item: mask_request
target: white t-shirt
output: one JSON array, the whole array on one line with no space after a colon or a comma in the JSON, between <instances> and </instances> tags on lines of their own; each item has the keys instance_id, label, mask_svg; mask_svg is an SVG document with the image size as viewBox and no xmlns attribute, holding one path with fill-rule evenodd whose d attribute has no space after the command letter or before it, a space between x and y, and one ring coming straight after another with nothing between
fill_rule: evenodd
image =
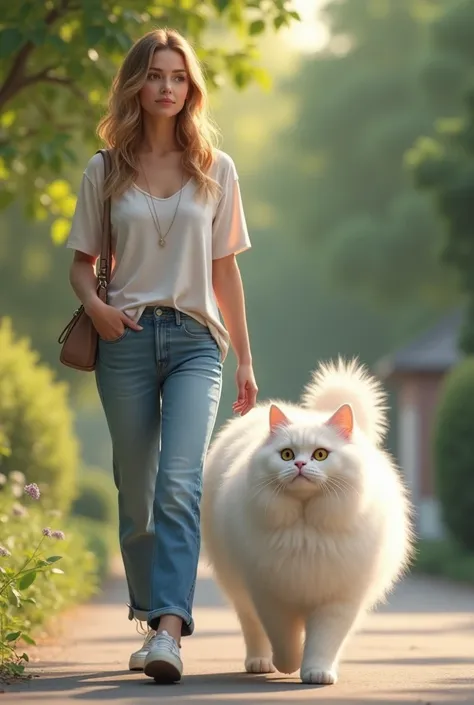
<instances>
[{"instance_id":1,"label":"white t-shirt","mask_svg":"<svg viewBox=\"0 0 474 705\"><path fill-rule=\"evenodd\" d=\"M220 184L221 192L217 197L195 198L197 186L192 178L175 195L164 199L152 197L162 233L166 234L173 218L180 192L181 198L179 208L164 247L159 246L159 236L150 211L150 196L134 184L118 199L113 198L111 207L112 249L115 259L115 266L108 289L109 304L125 312L137 322L146 306L169 306L188 314L208 326L220 349L224 360L228 352L229 336L221 320L212 285L212 261L233 254L237 254L251 247L242 204L238 177L233 160L224 152L215 150L215 160L209 174ZM95 257L99 256L101 247L104 167L102 155L98 153L91 158L84 172L67 247Z\"/></svg>"}]
</instances>

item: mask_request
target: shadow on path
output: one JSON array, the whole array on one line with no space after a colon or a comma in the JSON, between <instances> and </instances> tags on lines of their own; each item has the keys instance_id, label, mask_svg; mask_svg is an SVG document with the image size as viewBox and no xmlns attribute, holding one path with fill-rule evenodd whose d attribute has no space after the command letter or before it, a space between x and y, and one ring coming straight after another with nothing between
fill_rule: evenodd
<instances>
[{"instance_id":1,"label":"shadow on path","mask_svg":"<svg viewBox=\"0 0 474 705\"><path fill-rule=\"evenodd\" d=\"M22 703L37 702L54 702L55 694L60 692L69 701L118 701L128 699L141 702L150 699L179 704L186 698L211 696L213 705L223 705L230 702L234 705L248 705L252 696L256 696L258 704L271 705L280 700L282 695L287 694L289 703L312 691L328 697L332 705L366 705L382 701L385 705L400 705L409 702L427 703L433 696L438 704L440 696L452 704L473 703L473 679L466 678L462 679L441 680L426 689L391 690L385 693L378 693L379 699L337 696L337 686L310 686L301 684L298 680L285 677L271 677L234 673L204 674L187 676L181 685L157 686L151 679L146 679L139 675L132 676L128 671L111 671L102 673L62 673L60 677L52 675L31 682L29 687L22 690Z\"/></svg>"}]
</instances>

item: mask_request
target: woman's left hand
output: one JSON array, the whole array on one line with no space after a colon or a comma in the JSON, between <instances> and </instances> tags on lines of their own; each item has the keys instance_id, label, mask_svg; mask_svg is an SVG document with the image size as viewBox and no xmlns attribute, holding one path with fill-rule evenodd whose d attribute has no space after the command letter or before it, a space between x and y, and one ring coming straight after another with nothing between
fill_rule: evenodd
<instances>
[{"instance_id":1,"label":"woman's left hand","mask_svg":"<svg viewBox=\"0 0 474 705\"><path fill-rule=\"evenodd\" d=\"M258 389L255 379L252 364L239 364L235 376L238 393L237 401L233 405L233 411L243 416L255 406Z\"/></svg>"}]
</instances>

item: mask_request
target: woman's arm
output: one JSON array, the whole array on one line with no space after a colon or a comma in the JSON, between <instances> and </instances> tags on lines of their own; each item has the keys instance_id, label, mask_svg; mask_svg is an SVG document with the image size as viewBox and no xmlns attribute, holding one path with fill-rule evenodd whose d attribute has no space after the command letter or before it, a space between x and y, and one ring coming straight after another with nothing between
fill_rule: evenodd
<instances>
[{"instance_id":1,"label":"woman's arm","mask_svg":"<svg viewBox=\"0 0 474 705\"><path fill-rule=\"evenodd\" d=\"M214 292L227 329L229 333L231 343L238 361L236 380L238 391L238 400L233 404L234 411L239 412L243 415L255 406L258 389L254 377L245 308L245 299L242 281L235 255L234 254L213 260L213 268L212 275Z\"/></svg>"},{"instance_id":2,"label":"woman's arm","mask_svg":"<svg viewBox=\"0 0 474 705\"><path fill-rule=\"evenodd\" d=\"M97 280L94 268L96 258L80 251L75 251L74 258L70 268L70 283L76 295L82 303L85 311L92 321L101 338L108 340L112 340L121 336L126 326L138 331L143 329L124 313L104 303L97 294Z\"/></svg>"},{"instance_id":3,"label":"woman's arm","mask_svg":"<svg viewBox=\"0 0 474 705\"><path fill-rule=\"evenodd\" d=\"M97 280L94 268L96 258L80 251L75 251L73 261L70 268L70 275L69 277L70 283L76 295L83 305L87 314L94 305L94 302L100 298L97 295Z\"/></svg>"}]
</instances>

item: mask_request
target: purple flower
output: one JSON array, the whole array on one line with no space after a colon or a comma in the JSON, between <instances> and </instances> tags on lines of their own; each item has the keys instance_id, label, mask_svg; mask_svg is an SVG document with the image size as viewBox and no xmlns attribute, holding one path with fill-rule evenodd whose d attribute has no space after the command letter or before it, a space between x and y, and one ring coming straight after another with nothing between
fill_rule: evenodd
<instances>
[{"instance_id":1,"label":"purple flower","mask_svg":"<svg viewBox=\"0 0 474 705\"><path fill-rule=\"evenodd\" d=\"M27 511L25 507L18 503L15 503L12 508L12 513L14 516L21 517L25 516L27 513Z\"/></svg>"},{"instance_id":2,"label":"purple flower","mask_svg":"<svg viewBox=\"0 0 474 705\"><path fill-rule=\"evenodd\" d=\"M41 497L40 492L38 485L35 483L31 483L27 485L24 488L25 493L29 495L32 499L37 500Z\"/></svg>"},{"instance_id":3,"label":"purple flower","mask_svg":"<svg viewBox=\"0 0 474 705\"><path fill-rule=\"evenodd\" d=\"M52 537L57 539L58 540L64 540L65 538L65 533L59 530L56 530L52 532Z\"/></svg>"},{"instance_id":4,"label":"purple flower","mask_svg":"<svg viewBox=\"0 0 474 705\"><path fill-rule=\"evenodd\" d=\"M53 533L51 529L52 528L47 527L45 528L43 528L42 532L44 537L52 537Z\"/></svg>"},{"instance_id":5,"label":"purple flower","mask_svg":"<svg viewBox=\"0 0 474 705\"><path fill-rule=\"evenodd\" d=\"M2 546L0 546L0 557L7 557L11 555L11 554L7 549Z\"/></svg>"}]
</instances>

